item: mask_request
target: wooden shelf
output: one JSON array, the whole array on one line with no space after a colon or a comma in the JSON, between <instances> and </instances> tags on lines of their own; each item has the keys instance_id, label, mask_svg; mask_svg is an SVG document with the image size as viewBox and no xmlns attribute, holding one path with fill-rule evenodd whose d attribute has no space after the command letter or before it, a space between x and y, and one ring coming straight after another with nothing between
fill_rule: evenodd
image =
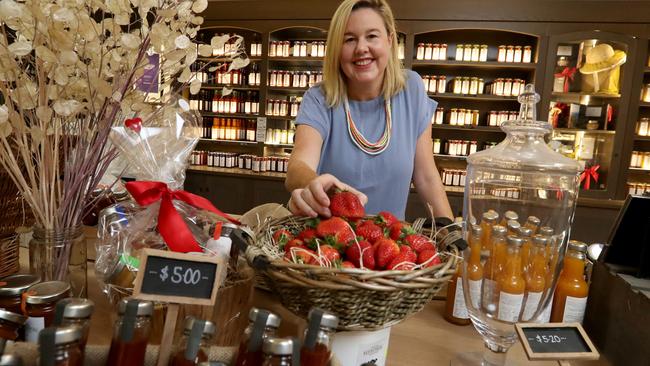
<instances>
[{"instance_id":1,"label":"wooden shelf","mask_svg":"<svg viewBox=\"0 0 650 366\"><path fill-rule=\"evenodd\" d=\"M200 56L196 59L200 61L217 62L231 62L233 58L231 58L220 56L204 57ZM262 57L248 57L251 63L252 62L257 62L262 61Z\"/></svg>"},{"instance_id":2,"label":"wooden shelf","mask_svg":"<svg viewBox=\"0 0 650 366\"><path fill-rule=\"evenodd\" d=\"M237 85L215 84L202 84L200 89L220 89L227 88L235 90L246 90L259 91L261 87L257 86L245 86Z\"/></svg>"},{"instance_id":3,"label":"wooden shelf","mask_svg":"<svg viewBox=\"0 0 650 366\"><path fill-rule=\"evenodd\" d=\"M274 120L291 121L295 121L296 117L284 116L275 116L269 115L265 116L267 119L268 120Z\"/></svg>"},{"instance_id":4,"label":"wooden shelf","mask_svg":"<svg viewBox=\"0 0 650 366\"><path fill-rule=\"evenodd\" d=\"M321 57L268 57L269 62L270 61L289 62L301 61L314 62L323 62L325 58Z\"/></svg>"},{"instance_id":5,"label":"wooden shelf","mask_svg":"<svg viewBox=\"0 0 650 366\"><path fill-rule=\"evenodd\" d=\"M207 166L197 165L190 165L187 170L190 172L195 172L220 175L231 176L258 178L260 179L284 181L287 173L275 172L255 172L251 170L235 168L223 168Z\"/></svg>"},{"instance_id":6,"label":"wooden shelf","mask_svg":"<svg viewBox=\"0 0 650 366\"><path fill-rule=\"evenodd\" d=\"M536 63L510 63L490 61L486 62L473 62L449 60L442 61L440 60L435 61L431 60L413 60L412 64L414 67L421 66L429 66L452 67L468 67L475 68L498 69L505 69L536 70Z\"/></svg>"},{"instance_id":7,"label":"wooden shelf","mask_svg":"<svg viewBox=\"0 0 650 366\"><path fill-rule=\"evenodd\" d=\"M470 126L472 125L464 126L457 126L445 124L432 124L432 129L445 130L468 131L488 132L497 133L504 133L499 127L483 126Z\"/></svg>"},{"instance_id":8,"label":"wooden shelf","mask_svg":"<svg viewBox=\"0 0 650 366\"><path fill-rule=\"evenodd\" d=\"M634 172L645 172L650 173L650 169L637 168L629 167L629 171Z\"/></svg>"},{"instance_id":9,"label":"wooden shelf","mask_svg":"<svg viewBox=\"0 0 650 366\"><path fill-rule=\"evenodd\" d=\"M225 145L246 146L254 146L260 143L259 142L243 141L227 140L215 139L201 138L200 141L203 142L213 143L218 144Z\"/></svg>"},{"instance_id":10,"label":"wooden shelf","mask_svg":"<svg viewBox=\"0 0 650 366\"><path fill-rule=\"evenodd\" d=\"M295 146L292 144L271 144L265 143L265 147L269 147L286 148L292 148Z\"/></svg>"},{"instance_id":11,"label":"wooden shelf","mask_svg":"<svg viewBox=\"0 0 650 366\"><path fill-rule=\"evenodd\" d=\"M650 141L650 136L643 136L635 135L635 140L638 141Z\"/></svg>"},{"instance_id":12,"label":"wooden shelf","mask_svg":"<svg viewBox=\"0 0 650 366\"><path fill-rule=\"evenodd\" d=\"M238 114L220 113L216 113L204 111L200 111L201 115L203 116L210 117L231 118L253 119L254 119L260 116L259 115L249 114Z\"/></svg>"},{"instance_id":13,"label":"wooden shelf","mask_svg":"<svg viewBox=\"0 0 650 366\"><path fill-rule=\"evenodd\" d=\"M268 89L266 90L276 92L290 93L294 93L298 92L302 93L306 92L309 88L304 88L284 87L270 87L270 86L266 88Z\"/></svg>"},{"instance_id":14,"label":"wooden shelf","mask_svg":"<svg viewBox=\"0 0 650 366\"><path fill-rule=\"evenodd\" d=\"M640 102L639 105L640 107L649 108L650 108L650 102Z\"/></svg>"},{"instance_id":15,"label":"wooden shelf","mask_svg":"<svg viewBox=\"0 0 650 366\"><path fill-rule=\"evenodd\" d=\"M565 93L553 92L552 96L556 97L565 98L575 98L586 97L602 99L618 99L622 96L619 94L615 94L593 93L587 93L569 92Z\"/></svg>"},{"instance_id":16,"label":"wooden shelf","mask_svg":"<svg viewBox=\"0 0 650 366\"><path fill-rule=\"evenodd\" d=\"M517 97L510 97L494 95L486 94L471 95L467 95L448 93L427 93L431 97L445 99L469 100L484 101L493 101L514 102L518 102Z\"/></svg>"},{"instance_id":17,"label":"wooden shelf","mask_svg":"<svg viewBox=\"0 0 650 366\"><path fill-rule=\"evenodd\" d=\"M444 154L437 154L433 153L434 157L439 158L454 160L466 160L467 156L456 156Z\"/></svg>"},{"instance_id":18,"label":"wooden shelf","mask_svg":"<svg viewBox=\"0 0 650 366\"><path fill-rule=\"evenodd\" d=\"M645 67L644 70L645 73L650 73L650 67Z\"/></svg>"},{"instance_id":19,"label":"wooden shelf","mask_svg":"<svg viewBox=\"0 0 650 366\"><path fill-rule=\"evenodd\" d=\"M561 132L566 133L579 132L583 132L587 134L599 134L614 135L616 131L612 130L592 130L580 129L560 128L554 128L553 131Z\"/></svg>"}]
</instances>

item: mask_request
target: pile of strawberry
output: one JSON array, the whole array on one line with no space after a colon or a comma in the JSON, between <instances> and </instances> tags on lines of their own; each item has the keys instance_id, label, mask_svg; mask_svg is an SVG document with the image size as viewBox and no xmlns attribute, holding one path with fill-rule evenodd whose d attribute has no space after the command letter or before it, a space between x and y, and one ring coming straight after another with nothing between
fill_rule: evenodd
<instances>
[{"instance_id":1,"label":"pile of strawberry","mask_svg":"<svg viewBox=\"0 0 650 366\"><path fill-rule=\"evenodd\" d=\"M285 254L285 260L299 263L341 268L362 268L372 270L410 270L416 267L429 267L441 263L434 242L426 236L417 233L408 225L401 222L391 213L384 211L373 217L365 217L364 208L355 194L345 191L336 191L330 198L331 218L325 219L317 218L308 220L305 226L300 231L287 228L276 229L273 233L273 240Z\"/></svg>"}]
</instances>

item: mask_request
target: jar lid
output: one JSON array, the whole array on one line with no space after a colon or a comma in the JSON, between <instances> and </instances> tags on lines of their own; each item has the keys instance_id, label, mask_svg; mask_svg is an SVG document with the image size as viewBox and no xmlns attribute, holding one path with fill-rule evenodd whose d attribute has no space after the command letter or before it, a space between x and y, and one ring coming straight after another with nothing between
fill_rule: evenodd
<instances>
[{"instance_id":1,"label":"jar lid","mask_svg":"<svg viewBox=\"0 0 650 366\"><path fill-rule=\"evenodd\" d=\"M532 229L525 227L520 227L519 230L519 234L524 237L530 237L533 233Z\"/></svg>"},{"instance_id":2,"label":"jar lid","mask_svg":"<svg viewBox=\"0 0 650 366\"><path fill-rule=\"evenodd\" d=\"M540 225L541 221L538 217L534 216L529 216L527 220L527 223L529 223L533 225L538 226Z\"/></svg>"},{"instance_id":3,"label":"jar lid","mask_svg":"<svg viewBox=\"0 0 650 366\"><path fill-rule=\"evenodd\" d=\"M492 227L492 235L501 236L505 236L507 232L507 231L506 227L499 225L495 225L493 226Z\"/></svg>"},{"instance_id":4,"label":"jar lid","mask_svg":"<svg viewBox=\"0 0 650 366\"><path fill-rule=\"evenodd\" d=\"M325 312L321 310L318 311L322 313L320 322L320 326L321 328L325 328L336 329L338 326L339 322L339 318L335 315L331 313ZM313 309L309 311L309 313L308 318L311 319L312 315L316 310L317 309Z\"/></svg>"},{"instance_id":5,"label":"jar lid","mask_svg":"<svg viewBox=\"0 0 650 366\"><path fill-rule=\"evenodd\" d=\"M37 276L29 274L17 274L0 279L0 297L9 296L19 296L24 292L30 287L40 282L40 278Z\"/></svg>"},{"instance_id":6,"label":"jar lid","mask_svg":"<svg viewBox=\"0 0 650 366\"><path fill-rule=\"evenodd\" d=\"M81 327L77 325L68 325L70 326L52 327L46 328L41 331L39 335L39 343L41 343L41 339L48 333L53 334L54 340L54 345L64 344L73 342L78 341L82 338L83 332Z\"/></svg>"},{"instance_id":7,"label":"jar lid","mask_svg":"<svg viewBox=\"0 0 650 366\"><path fill-rule=\"evenodd\" d=\"M263 352L268 355L293 355L293 347L294 343L292 339L288 338L268 338L264 340L263 347Z\"/></svg>"},{"instance_id":8,"label":"jar lid","mask_svg":"<svg viewBox=\"0 0 650 366\"><path fill-rule=\"evenodd\" d=\"M153 313L153 302L149 301L139 300L131 298L125 298L120 301L118 305L118 314L122 315L125 313L129 300L135 300L139 302L138 305L137 316L151 316Z\"/></svg>"},{"instance_id":9,"label":"jar lid","mask_svg":"<svg viewBox=\"0 0 650 366\"><path fill-rule=\"evenodd\" d=\"M514 220L508 220L507 223L507 229L516 233L521 229L521 225L518 221Z\"/></svg>"},{"instance_id":10,"label":"jar lid","mask_svg":"<svg viewBox=\"0 0 650 366\"><path fill-rule=\"evenodd\" d=\"M523 239L512 235L509 235L507 238L507 243L508 245L516 248L520 248L523 244Z\"/></svg>"},{"instance_id":11,"label":"jar lid","mask_svg":"<svg viewBox=\"0 0 650 366\"><path fill-rule=\"evenodd\" d=\"M473 224L472 226L471 224L471 229L472 235L477 236L481 236L482 234L483 229L479 225Z\"/></svg>"},{"instance_id":12,"label":"jar lid","mask_svg":"<svg viewBox=\"0 0 650 366\"><path fill-rule=\"evenodd\" d=\"M266 326L270 327L275 328L279 327L281 320L281 318L275 314L271 312L270 311L267 319ZM252 323L256 320L257 316L260 312L260 309L256 308L251 308L250 312L249 313L249 319Z\"/></svg>"},{"instance_id":13,"label":"jar lid","mask_svg":"<svg viewBox=\"0 0 650 366\"><path fill-rule=\"evenodd\" d=\"M545 236L538 234L533 237L533 243L538 246L547 246L549 242L549 238Z\"/></svg>"},{"instance_id":14,"label":"jar lid","mask_svg":"<svg viewBox=\"0 0 650 366\"><path fill-rule=\"evenodd\" d=\"M30 287L25 296L25 302L28 304L45 304L54 302L66 296L70 289L70 284L62 281L45 281L47 282L42 282Z\"/></svg>"},{"instance_id":15,"label":"jar lid","mask_svg":"<svg viewBox=\"0 0 650 366\"><path fill-rule=\"evenodd\" d=\"M22 325L27 321L27 317L20 314L8 311L4 309L0 309L0 320L2 320L6 321L20 325Z\"/></svg>"},{"instance_id":16,"label":"jar lid","mask_svg":"<svg viewBox=\"0 0 650 366\"><path fill-rule=\"evenodd\" d=\"M7 354L0 356L0 366L22 366L23 364L22 360L18 355L10 354Z\"/></svg>"},{"instance_id":17,"label":"jar lid","mask_svg":"<svg viewBox=\"0 0 650 366\"><path fill-rule=\"evenodd\" d=\"M482 214L483 220L490 221L496 221L498 218L499 214L495 211L490 210Z\"/></svg>"},{"instance_id":18,"label":"jar lid","mask_svg":"<svg viewBox=\"0 0 650 366\"><path fill-rule=\"evenodd\" d=\"M204 328L203 326L202 334L207 335L213 335L216 331L216 327L214 323L210 321L204 321ZM191 331L193 328L196 321L201 320L199 319L194 318L196 317L189 316L185 318L185 323L184 327L185 331Z\"/></svg>"},{"instance_id":19,"label":"jar lid","mask_svg":"<svg viewBox=\"0 0 650 366\"><path fill-rule=\"evenodd\" d=\"M518 220L519 217L517 213L509 210L504 213L504 217L507 221L510 220Z\"/></svg>"},{"instance_id":20,"label":"jar lid","mask_svg":"<svg viewBox=\"0 0 650 366\"><path fill-rule=\"evenodd\" d=\"M95 306L93 301L88 299L80 298L69 298L64 300L66 303L63 313L63 318L86 318L91 316L93 312Z\"/></svg>"},{"instance_id":21,"label":"jar lid","mask_svg":"<svg viewBox=\"0 0 650 366\"><path fill-rule=\"evenodd\" d=\"M554 232L553 228L552 228L548 226L544 226L539 229L539 234L543 235L544 236L552 236Z\"/></svg>"},{"instance_id":22,"label":"jar lid","mask_svg":"<svg viewBox=\"0 0 650 366\"><path fill-rule=\"evenodd\" d=\"M588 246L583 242L575 240L570 240L568 245L568 249L582 253L586 253L587 251Z\"/></svg>"}]
</instances>

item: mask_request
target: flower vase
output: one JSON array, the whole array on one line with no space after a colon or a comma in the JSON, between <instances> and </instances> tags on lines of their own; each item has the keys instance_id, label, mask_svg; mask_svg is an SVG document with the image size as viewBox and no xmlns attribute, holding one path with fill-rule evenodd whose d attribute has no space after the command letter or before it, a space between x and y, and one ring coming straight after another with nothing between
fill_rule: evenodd
<instances>
[{"instance_id":1,"label":"flower vase","mask_svg":"<svg viewBox=\"0 0 650 366\"><path fill-rule=\"evenodd\" d=\"M71 288L70 293L71 297L87 297L87 248L82 225L70 228L47 230L35 225L33 229L33 236L29 244L29 252L30 270L32 274L40 276L41 281L59 280L70 283Z\"/></svg>"}]
</instances>

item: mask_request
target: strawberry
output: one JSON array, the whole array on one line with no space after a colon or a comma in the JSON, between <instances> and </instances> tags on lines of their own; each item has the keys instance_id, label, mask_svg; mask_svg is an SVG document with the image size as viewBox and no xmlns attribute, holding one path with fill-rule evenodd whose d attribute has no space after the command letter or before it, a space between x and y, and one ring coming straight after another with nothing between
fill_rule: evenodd
<instances>
[{"instance_id":1,"label":"strawberry","mask_svg":"<svg viewBox=\"0 0 650 366\"><path fill-rule=\"evenodd\" d=\"M386 227L390 227L393 223L400 221L393 214L387 211L382 211L377 215L376 220L381 226Z\"/></svg>"},{"instance_id":2,"label":"strawberry","mask_svg":"<svg viewBox=\"0 0 650 366\"><path fill-rule=\"evenodd\" d=\"M298 247L294 247L290 252L285 252L285 259L291 262L294 262L294 256L295 258L295 263L312 264L318 264L315 259L316 254L311 250L303 246Z\"/></svg>"},{"instance_id":3,"label":"strawberry","mask_svg":"<svg viewBox=\"0 0 650 366\"><path fill-rule=\"evenodd\" d=\"M374 244L378 246L375 251L375 263L378 268L385 268L396 256L400 254L400 248L396 242L388 238L381 238Z\"/></svg>"},{"instance_id":4,"label":"strawberry","mask_svg":"<svg viewBox=\"0 0 650 366\"><path fill-rule=\"evenodd\" d=\"M329 207L332 215L349 219L355 219L362 218L365 214L364 208L358 197L353 192L341 190L336 190L335 193L330 196L330 205Z\"/></svg>"},{"instance_id":5,"label":"strawberry","mask_svg":"<svg viewBox=\"0 0 650 366\"><path fill-rule=\"evenodd\" d=\"M296 237L301 240L305 242L309 242L314 238L318 236L318 232L314 229L305 229L298 233Z\"/></svg>"},{"instance_id":6,"label":"strawberry","mask_svg":"<svg viewBox=\"0 0 650 366\"><path fill-rule=\"evenodd\" d=\"M357 243L352 242L348 247L345 252L347 260L353 263L357 268L361 268L361 264L360 260L362 260L363 267L371 270L375 268L374 250L369 242L365 240L361 240Z\"/></svg>"},{"instance_id":7,"label":"strawberry","mask_svg":"<svg viewBox=\"0 0 650 366\"><path fill-rule=\"evenodd\" d=\"M281 245L293 239L293 235L288 230L284 229L277 229L272 235L273 239L276 244Z\"/></svg>"},{"instance_id":8,"label":"strawberry","mask_svg":"<svg viewBox=\"0 0 650 366\"><path fill-rule=\"evenodd\" d=\"M406 243L418 253L420 253L425 250L434 250L435 252L435 247L432 241L427 237L423 235L419 234L410 234L405 236L404 241Z\"/></svg>"},{"instance_id":9,"label":"strawberry","mask_svg":"<svg viewBox=\"0 0 650 366\"><path fill-rule=\"evenodd\" d=\"M415 233L412 228L408 225L399 221L394 223L389 227L389 235L391 239L395 240L399 240L405 236L411 234Z\"/></svg>"},{"instance_id":10,"label":"strawberry","mask_svg":"<svg viewBox=\"0 0 650 366\"><path fill-rule=\"evenodd\" d=\"M302 240L295 238L289 241L284 245L284 249L285 253L289 253L293 247L304 247L304 243Z\"/></svg>"},{"instance_id":11,"label":"strawberry","mask_svg":"<svg viewBox=\"0 0 650 366\"><path fill-rule=\"evenodd\" d=\"M412 270L415 265L416 259L417 261L417 256L413 250L409 246L403 245L400 249L400 253L391 261L387 268L390 270Z\"/></svg>"},{"instance_id":12,"label":"strawberry","mask_svg":"<svg viewBox=\"0 0 650 366\"><path fill-rule=\"evenodd\" d=\"M343 268L352 268L352 269L356 268L354 264L352 262L348 261L343 261L340 267Z\"/></svg>"},{"instance_id":13,"label":"strawberry","mask_svg":"<svg viewBox=\"0 0 650 366\"><path fill-rule=\"evenodd\" d=\"M383 237L384 235L382 228L373 222L371 221L363 221L357 226L356 230L356 234L362 237L372 243L376 242L378 239Z\"/></svg>"},{"instance_id":14,"label":"strawberry","mask_svg":"<svg viewBox=\"0 0 650 366\"><path fill-rule=\"evenodd\" d=\"M346 221L339 217L333 217L326 220L322 220L317 226L316 230L318 234L321 238L325 238L329 236L333 237L337 243L345 245L356 237L349 225Z\"/></svg>"},{"instance_id":15,"label":"strawberry","mask_svg":"<svg viewBox=\"0 0 650 366\"><path fill-rule=\"evenodd\" d=\"M329 245L321 245L320 248L320 256L326 259L325 264L328 260L330 264L332 264L337 261L340 260L340 253L333 247Z\"/></svg>"},{"instance_id":16,"label":"strawberry","mask_svg":"<svg viewBox=\"0 0 650 366\"><path fill-rule=\"evenodd\" d=\"M440 257L436 255L438 253L434 250L425 250L421 252L420 252L417 259L417 264L421 264L426 263L423 267L430 267L441 263L441 261ZM427 263L425 262L430 261Z\"/></svg>"}]
</instances>

